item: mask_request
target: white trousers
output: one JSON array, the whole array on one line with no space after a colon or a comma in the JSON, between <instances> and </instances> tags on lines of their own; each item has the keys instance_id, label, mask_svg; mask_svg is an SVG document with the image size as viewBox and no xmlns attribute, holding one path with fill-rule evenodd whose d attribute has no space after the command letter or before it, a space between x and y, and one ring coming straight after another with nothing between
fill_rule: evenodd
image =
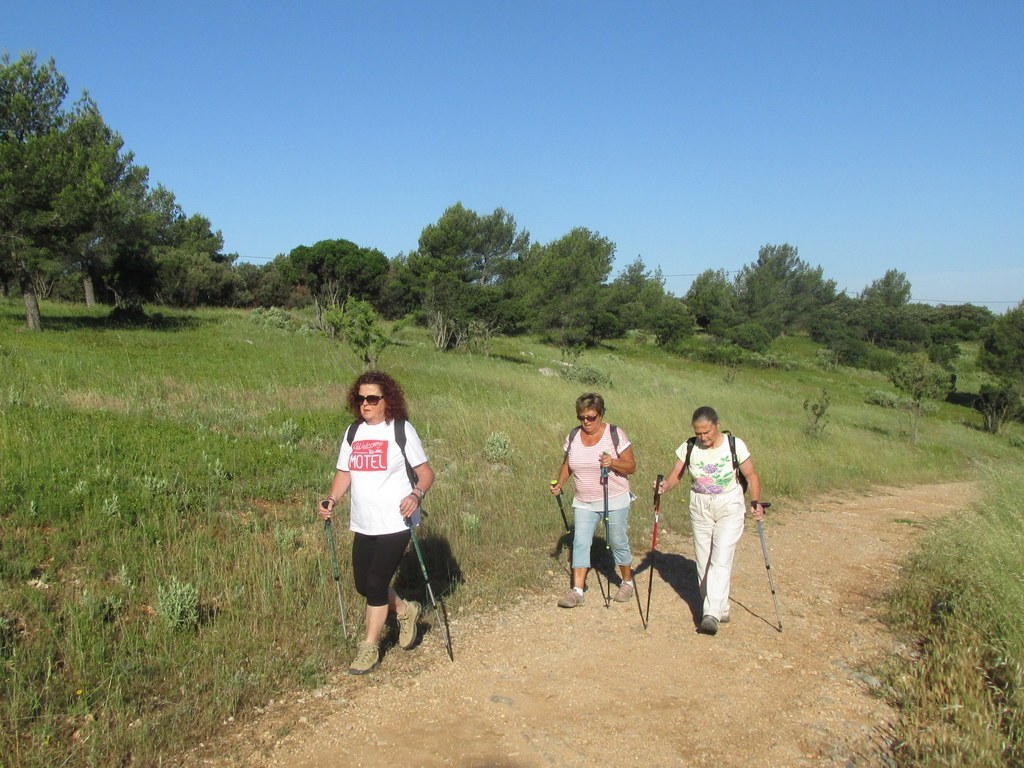
<instances>
[{"instance_id":1,"label":"white trousers","mask_svg":"<svg viewBox=\"0 0 1024 768\"><path fill-rule=\"evenodd\" d=\"M744 529L745 502L742 490L738 486L732 491L718 495L691 493L689 507L699 585L703 602L703 615L710 615L720 619L729 615L729 599L732 567L736 548Z\"/></svg>"}]
</instances>

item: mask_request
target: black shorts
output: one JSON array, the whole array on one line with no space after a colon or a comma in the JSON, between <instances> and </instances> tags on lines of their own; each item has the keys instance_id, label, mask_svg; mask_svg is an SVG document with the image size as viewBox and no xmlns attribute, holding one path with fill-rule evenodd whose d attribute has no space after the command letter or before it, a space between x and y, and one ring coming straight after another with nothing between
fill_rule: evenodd
<instances>
[{"instance_id":1,"label":"black shorts","mask_svg":"<svg viewBox=\"0 0 1024 768\"><path fill-rule=\"evenodd\" d=\"M352 545L352 563L355 586L358 593L366 598L366 605L376 607L387 605L389 587L405 553L411 538L411 531L407 530L397 533L373 536L355 532Z\"/></svg>"}]
</instances>

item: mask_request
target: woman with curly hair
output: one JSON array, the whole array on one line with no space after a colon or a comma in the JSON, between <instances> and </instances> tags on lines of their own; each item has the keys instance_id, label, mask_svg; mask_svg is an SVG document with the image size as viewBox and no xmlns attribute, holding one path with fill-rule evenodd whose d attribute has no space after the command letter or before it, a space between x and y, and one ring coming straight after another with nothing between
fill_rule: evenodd
<instances>
[{"instance_id":1,"label":"woman with curly hair","mask_svg":"<svg viewBox=\"0 0 1024 768\"><path fill-rule=\"evenodd\" d=\"M351 491L350 528L353 532L352 567L356 591L365 598L365 637L349 669L350 674L367 674L380 663L380 640L389 612L397 617L399 628L399 645L407 650L415 646L420 605L414 601L401 599L390 585L410 541L412 527L419 524L420 503L433 483L434 475L416 430L407 421L408 412L401 387L391 376L379 371L369 371L358 377L348 392L348 406L356 420L342 441L335 474L328 497L320 504L319 515L330 520L335 506L347 491ZM396 436L396 428L404 427L405 439L404 455ZM405 463L413 468L417 480L414 484Z\"/></svg>"}]
</instances>

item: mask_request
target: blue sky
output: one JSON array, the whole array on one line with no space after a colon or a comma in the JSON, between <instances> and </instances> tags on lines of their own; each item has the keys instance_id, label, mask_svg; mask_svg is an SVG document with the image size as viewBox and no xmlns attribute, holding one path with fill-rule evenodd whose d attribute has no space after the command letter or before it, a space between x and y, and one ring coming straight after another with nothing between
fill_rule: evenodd
<instances>
[{"instance_id":1,"label":"blue sky","mask_svg":"<svg viewBox=\"0 0 1024 768\"><path fill-rule=\"evenodd\" d=\"M982 303L1003 312L1024 296L1024 3L931 1L687 2L450 2L214 2L66 2L6 0L0 25L0 50L55 58L75 97L85 88L152 178L173 190L186 213L202 213L224 234L225 250L260 264L299 245L339 236L394 256L415 249L421 230L457 201L483 214L502 206L537 242L549 242L582 225L617 243L616 271L640 255L649 268L661 267L669 290L681 296L695 274L709 268L736 269L755 260L760 245L789 243L842 288L856 293L893 267L908 274L915 300Z\"/></svg>"}]
</instances>

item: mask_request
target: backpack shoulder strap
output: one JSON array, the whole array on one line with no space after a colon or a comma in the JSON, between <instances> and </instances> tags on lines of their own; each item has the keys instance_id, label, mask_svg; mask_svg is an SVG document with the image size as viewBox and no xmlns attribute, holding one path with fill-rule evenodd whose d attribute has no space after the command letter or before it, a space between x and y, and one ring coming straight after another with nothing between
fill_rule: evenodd
<instances>
[{"instance_id":1,"label":"backpack shoulder strap","mask_svg":"<svg viewBox=\"0 0 1024 768\"><path fill-rule=\"evenodd\" d=\"M345 438L346 442L350 445L352 445L356 431L358 427L361 422L355 421L349 425L346 431Z\"/></svg>"},{"instance_id":2,"label":"backpack shoulder strap","mask_svg":"<svg viewBox=\"0 0 1024 768\"><path fill-rule=\"evenodd\" d=\"M407 440L406 433L406 421L403 419L395 419L394 425L396 442L402 454L409 480L412 486L415 487L418 481L418 475L408 460L405 449Z\"/></svg>"},{"instance_id":3,"label":"backpack shoulder strap","mask_svg":"<svg viewBox=\"0 0 1024 768\"><path fill-rule=\"evenodd\" d=\"M747 487L747 482L746 477L741 472L736 449L736 437L727 430L722 431L727 436L735 477L743 492L746 493Z\"/></svg>"},{"instance_id":4,"label":"backpack shoulder strap","mask_svg":"<svg viewBox=\"0 0 1024 768\"><path fill-rule=\"evenodd\" d=\"M723 432L727 437L732 461L733 469L738 472L739 470L739 464L736 449L736 440L734 435L727 430L723 430Z\"/></svg>"},{"instance_id":5,"label":"backpack shoulder strap","mask_svg":"<svg viewBox=\"0 0 1024 768\"><path fill-rule=\"evenodd\" d=\"M680 479L689 467L691 454L696 441L696 437L689 437L686 442L686 452L683 466L679 474Z\"/></svg>"},{"instance_id":6,"label":"backpack shoulder strap","mask_svg":"<svg viewBox=\"0 0 1024 768\"><path fill-rule=\"evenodd\" d=\"M565 455L563 461L567 460L569 451L574 440L577 434L580 432L581 428L580 426L574 426L570 431L567 437Z\"/></svg>"},{"instance_id":7,"label":"backpack shoulder strap","mask_svg":"<svg viewBox=\"0 0 1024 768\"><path fill-rule=\"evenodd\" d=\"M620 437L617 426L614 424L609 424L611 436L611 439L617 455ZM569 432L567 440L567 447L565 455L566 459L568 456L568 450L576 436L581 430L581 426L576 426Z\"/></svg>"}]
</instances>

